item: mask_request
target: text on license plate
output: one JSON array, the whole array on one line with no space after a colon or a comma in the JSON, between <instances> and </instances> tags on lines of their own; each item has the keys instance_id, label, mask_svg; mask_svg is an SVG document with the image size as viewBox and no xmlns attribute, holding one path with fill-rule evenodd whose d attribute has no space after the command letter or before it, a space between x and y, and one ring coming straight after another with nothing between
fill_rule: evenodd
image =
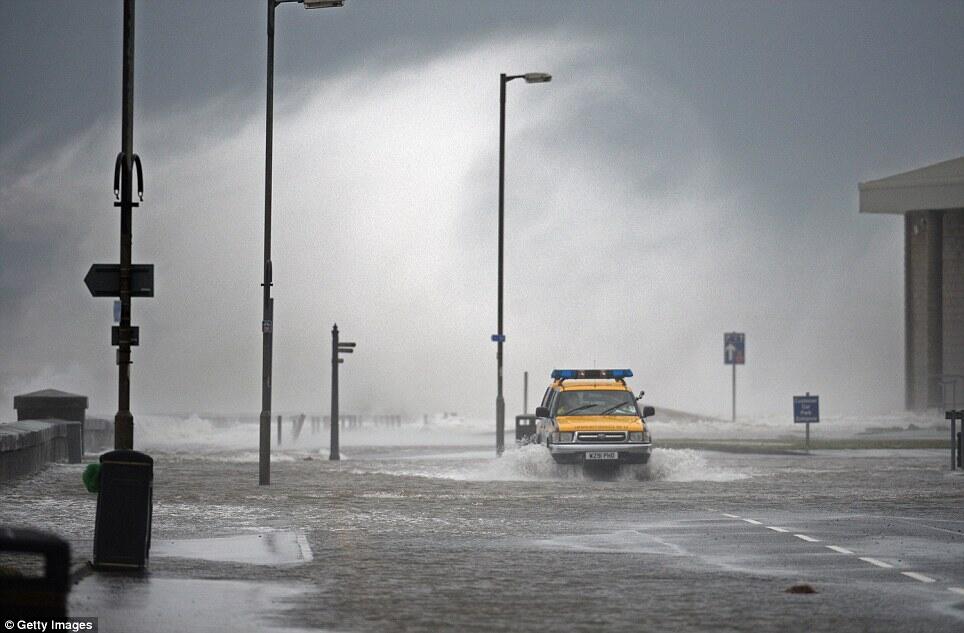
<instances>
[{"instance_id":1,"label":"text on license plate","mask_svg":"<svg viewBox=\"0 0 964 633\"><path fill-rule=\"evenodd\" d=\"M586 460L614 460L618 459L618 453L614 451L609 451L605 452L588 452L584 455Z\"/></svg>"}]
</instances>

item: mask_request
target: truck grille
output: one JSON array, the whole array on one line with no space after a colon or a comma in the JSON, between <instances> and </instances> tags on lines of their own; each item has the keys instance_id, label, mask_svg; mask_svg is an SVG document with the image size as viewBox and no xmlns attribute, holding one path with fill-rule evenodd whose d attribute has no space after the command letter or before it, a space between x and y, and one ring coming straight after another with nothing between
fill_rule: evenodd
<instances>
[{"instance_id":1,"label":"truck grille","mask_svg":"<svg viewBox=\"0 0 964 633\"><path fill-rule=\"evenodd\" d=\"M599 443L603 443L624 442L626 439L626 432L578 432L576 442Z\"/></svg>"}]
</instances>

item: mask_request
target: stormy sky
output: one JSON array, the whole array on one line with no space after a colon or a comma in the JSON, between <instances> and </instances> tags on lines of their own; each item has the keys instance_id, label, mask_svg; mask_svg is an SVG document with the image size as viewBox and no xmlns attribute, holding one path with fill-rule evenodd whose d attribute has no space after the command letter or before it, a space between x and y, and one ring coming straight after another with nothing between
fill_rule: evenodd
<instances>
[{"instance_id":1,"label":"stormy sky","mask_svg":"<svg viewBox=\"0 0 964 633\"><path fill-rule=\"evenodd\" d=\"M348 0L343 9L308 12L296 4L278 7L274 134L275 410L320 411L328 407L331 323L359 347L342 368L343 410L418 414L443 410L494 417L496 297L499 72L550 71L552 83L508 85L506 208L506 390L508 414L522 412L522 371L530 371L530 410L552 367L631 367L651 403L719 416L729 409L730 374L721 361L723 331L747 332L747 363L738 373L741 414L789 413L792 394L820 393L825 414L899 410L903 401L902 223L898 217L857 215L857 183L964 155L964 4L957 2L426 2ZM134 261L156 264L156 297L134 301L133 323L142 329L132 371L133 412L258 412L260 405L264 136L265 4L255 0L140 1L136 9L135 149L145 164L145 203L134 214ZM113 302L90 297L81 280L90 264L117 262L119 230L111 183L114 156L120 150L121 1L3 2L0 17L0 419L10 420L14 394L48 386L90 395L92 413L116 411L116 367L109 341Z\"/></svg>"}]
</instances>

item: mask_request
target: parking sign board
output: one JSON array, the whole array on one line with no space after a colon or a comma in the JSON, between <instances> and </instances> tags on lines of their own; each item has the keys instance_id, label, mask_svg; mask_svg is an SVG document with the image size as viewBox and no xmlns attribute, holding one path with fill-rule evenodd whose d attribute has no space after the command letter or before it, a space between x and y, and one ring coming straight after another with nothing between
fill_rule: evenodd
<instances>
[{"instance_id":1,"label":"parking sign board","mask_svg":"<svg viewBox=\"0 0 964 633\"><path fill-rule=\"evenodd\" d=\"M724 333L724 363L727 365L740 365L745 364L745 334L736 332Z\"/></svg>"},{"instance_id":2,"label":"parking sign board","mask_svg":"<svg viewBox=\"0 0 964 633\"><path fill-rule=\"evenodd\" d=\"M794 423L816 423L820 421L819 416L819 396L812 396L808 394L805 396L793 396L794 414Z\"/></svg>"}]
</instances>

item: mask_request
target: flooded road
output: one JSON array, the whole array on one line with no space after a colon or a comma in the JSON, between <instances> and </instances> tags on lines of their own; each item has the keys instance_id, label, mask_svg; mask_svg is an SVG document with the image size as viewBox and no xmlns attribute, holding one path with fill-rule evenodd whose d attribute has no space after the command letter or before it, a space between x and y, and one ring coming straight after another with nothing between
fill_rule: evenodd
<instances>
[{"instance_id":1,"label":"flooded road","mask_svg":"<svg viewBox=\"0 0 964 633\"><path fill-rule=\"evenodd\" d=\"M813 631L960 631L964 625L964 478L946 472L944 451L828 451L811 455L744 455L657 448L649 465L625 470L607 481L585 476L580 467L555 465L541 447L514 448L497 460L488 445L473 441L450 445L433 442L398 447L345 443L345 461L329 462L322 446L283 446L274 457L271 487L257 486L257 455L248 449L156 449L153 546L149 579L105 589L103 577L90 576L73 589L71 614L99 616L106 625L134 617L148 630L176 630L184 621L157 614L141 583L158 579L229 580L238 585L217 585L232 598L213 598L267 628L358 631L517 630ZM90 557L95 501L80 485L81 466L55 465L34 477L3 487L0 522L52 529L71 540L77 560ZM201 595L191 584L175 584L155 595ZM797 584L809 584L816 594L786 593ZM237 599L251 589L260 599Z\"/></svg>"}]
</instances>

